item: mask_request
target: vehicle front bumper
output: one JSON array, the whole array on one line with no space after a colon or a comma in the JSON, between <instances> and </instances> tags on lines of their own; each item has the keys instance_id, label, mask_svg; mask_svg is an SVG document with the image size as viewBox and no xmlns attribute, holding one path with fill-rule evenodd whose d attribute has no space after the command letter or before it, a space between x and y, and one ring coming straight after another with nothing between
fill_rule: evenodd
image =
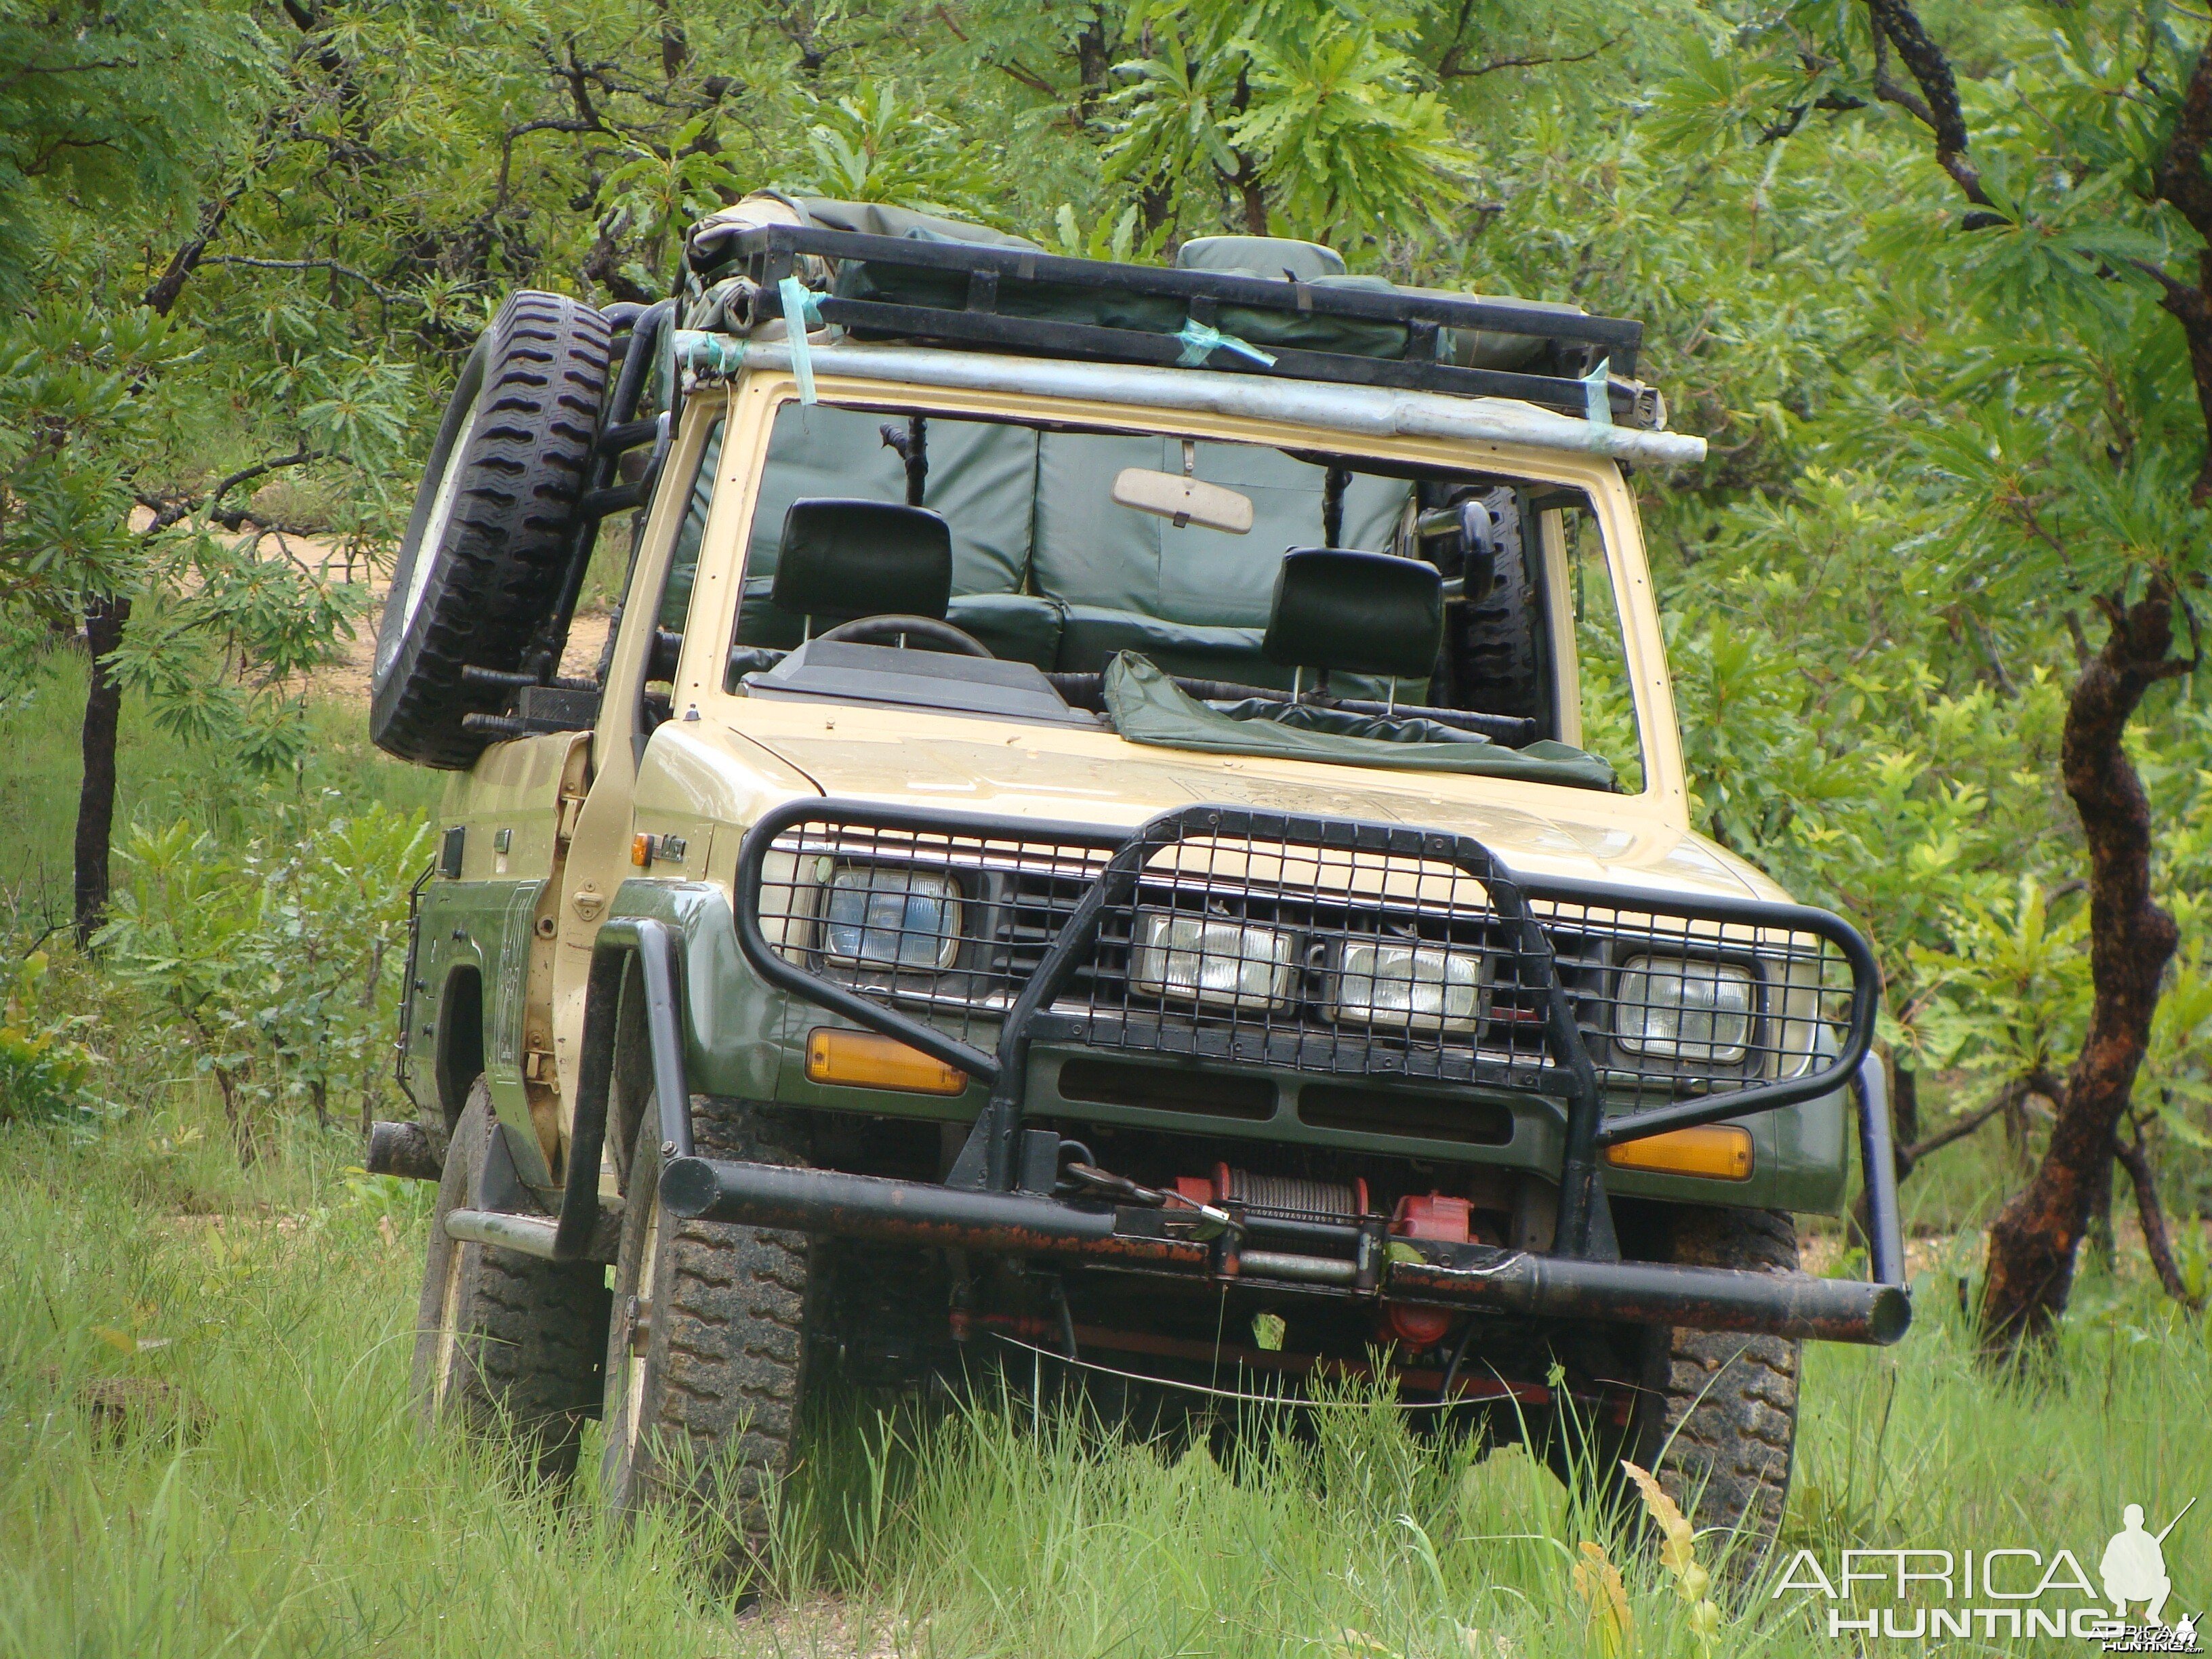
<instances>
[{"instance_id":1,"label":"vehicle front bumper","mask_svg":"<svg viewBox=\"0 0 2212 1659\"><path fill-rule=\"evenodd\" d=\"M1056 1258L1132 1270L1538 1319L1619 1322L1870 1344L1895 1342L1910 1323L1910 1302L1903 1285L1627 1261L1589 1260L1392 1235L1380 1219L1359 1227L1249 1217L1210 1240L1190 1236L1177 1212L1026 1194L978 1191L837 1172L692 1157L674 1159L663 1174L659 1197L672 1214L690 1218L983 1253Z\"/></svg>"}]
</instances>

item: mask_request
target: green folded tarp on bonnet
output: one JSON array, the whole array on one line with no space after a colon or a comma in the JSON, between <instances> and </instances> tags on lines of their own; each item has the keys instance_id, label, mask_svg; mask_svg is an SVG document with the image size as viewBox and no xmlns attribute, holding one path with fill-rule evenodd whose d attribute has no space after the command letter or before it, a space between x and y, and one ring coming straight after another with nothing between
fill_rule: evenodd
<instances>
[{"instance_id":1,"label":"green folded tarp on bonnet","mask_svg":"<svg viewBox=\"0 0 2212 1659\"><path fill-rule=\"evenodd\" d=\"M1215 708L1187 695L1152 660L1124 651L1107 666L1103 688L1109 720L1118 733L1130 742L1198 751L1398 769L1493 776L1533 782L1610 791L1616 786L1613 769L1605 760L1562 743L1542 739L1516 750L1455 730L1449 740L1437 740L1433 722L1384 719L1308 706L1296 709L1297 726L1261 712L1283 705L1241 704L1235 714Z\"/></svg>"}]
</instances>

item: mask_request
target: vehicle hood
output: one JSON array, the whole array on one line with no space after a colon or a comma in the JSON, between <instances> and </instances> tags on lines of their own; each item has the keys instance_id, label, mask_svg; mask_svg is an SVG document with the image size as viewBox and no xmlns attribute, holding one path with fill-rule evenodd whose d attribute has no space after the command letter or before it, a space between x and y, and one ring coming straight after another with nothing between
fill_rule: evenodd
<instances>
[{"instance_id":1,"label":"vehicle hood","mask_svg":"<svg viewBox=\"0 0 2212 1659\"><path fill-rule=\"evenodd\" d=\"M1788 896L1761 872L1672 819L1666 804L1650 799L1494 779L1393 773L1378 769L1166 750L1128 743L1110 732L939 718L879 709L751 702L738 730L701 721L679 739L684 749L709 744L757 769L763 749L780 761L782 788L804 794L805 783L826 796L1048 823L1133 829L1162 811L1202 803L1395 823L1472 836L1522 874L1605 881L1668 891L1779 899ZM677 730L664 726L654 746Z\"/></svg>"}]
</instances>

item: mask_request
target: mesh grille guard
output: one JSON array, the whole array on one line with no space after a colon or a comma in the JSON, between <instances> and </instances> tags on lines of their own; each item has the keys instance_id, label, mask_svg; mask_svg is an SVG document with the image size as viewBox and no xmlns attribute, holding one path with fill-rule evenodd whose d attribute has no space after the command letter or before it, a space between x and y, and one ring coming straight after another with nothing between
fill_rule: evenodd
<instances>
[{"instance_id":1,"label":"mesh grille guard","mask_svg":"<svg viewBox=\"0 0 2212 1659\"><path fill-rule=\"evenodd\" d=\"M1599 1148L1673 1129L1777 1109L1844 1088L1867 1053L1877 1008L1879 971L1861 935L1831 912L1750 900L1677 897L1593 884L1520 878L1475 839L1413 828L1205 805L1162 814L1130 836L1083 827L816 799L775 808L746 835L737 869L735 915L743 954L767 981L957 1066L993 1085L987 1116L987 1186L1011 1190L1030 1045L1038 1041L1510 1092L1557 1101L1565 1115L1559 1238L1571 1254L1591 1246Z\"/></svg>"}]
</instances>

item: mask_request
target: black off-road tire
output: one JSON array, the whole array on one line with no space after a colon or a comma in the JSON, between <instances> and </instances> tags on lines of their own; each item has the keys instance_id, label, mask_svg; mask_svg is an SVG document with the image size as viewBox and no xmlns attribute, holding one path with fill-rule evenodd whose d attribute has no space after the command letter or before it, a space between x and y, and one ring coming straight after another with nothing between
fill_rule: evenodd
<instances>
[{"instance_id":1,"label":"black off-road tire","mask_svg":"<svg viewBox=\"0 0 2212 1659\"><path fill-rule=\"evenodd\" d=\"M510 1431L524 1437L540 1477L564 1480L574 1470L582 1423L599 1410L610 1298L601 1263L558 1264L447 1237L444 1222L451 1210L477 1206L494 1120L487 1087L477 1079L451 1139L430 1228L412 1373L416 1412L425 1426L443 1417L457 1417L468 1432L487 1436Z\"/></svg>"},{"instance_id":2,"label":"black off-road tire","mask_svg":"<svg viewBox=\"0 0 2212 1659\"><path fill-rule=\"evenodd\" d=\"M603 1489L610 1506L623 1515L672 1500L707 1507L711 1568L729 1581L764 1560L769 1530L769 1496L788 1473L805 1383L811 1242L801 1233L672 1219L660 1211L657 1187L664 1163L656 1105L647 1099L630 1164L608 1352ZM693 1097L696 1148L702 1156L796 1165L806 1163L801 1135L786 1121L741 1100Z\"/></svg>"},{"instance_id":3,"label":"black off-road tire","mask_svg":"<svg viewBox=\"0 0 2212 1659\"><path fill-rule=\"evenodd\" d=\"M1464 705L1487 713L1545 721L1550 714L1546 665L1546 622L1538 587L1529 575L1527 541L1516 495L1508 488L1485 495L1498 532L1492 586L1486 595L1468 597L1452 645L1456 696Z\"/></svg>"},{"instance_id":4,"label":"black off-road tire","mask_svg":"<svg viewBox=\"0 0 2212 1659\"><path fill-rule=\"evenodd\" d=\"M1799 1398L1802 1343L1778 1337L1661 1328L1646 1336L1638 1404L1624 1455L1650 1470L1699 1531L1734 1534L1724 1559L1730 1576L1741 1584L1754 1576L1768 1558L1782 1520L1791 1473ZM1729 1268L1784 1274L1798 1272L1799 1254L1795 1220L1784 1212L1683 1206L1673 1213L1670 1260L1679 1265ZM1701 1544L1700 1557L1711 1561L1720 1553Z\"/></svg>"},{"instance_id":5,"label":"black off-road tire","mask_svg":"<svg viewBox=\"0 0 2212 1659\"><path fill-rule=\"evenodd\" d=\"M608 377L608 324L596 310L562 295L522 290L510 296L470 356L428 456L380 624L372 684L371 736L379 747L411 762L457 770L471 766L489 739L463 730L463 715L503 707L502 691L463 685L465 665L516 672L534 635L557 604Z\"/></svg>"}]
</instances>

